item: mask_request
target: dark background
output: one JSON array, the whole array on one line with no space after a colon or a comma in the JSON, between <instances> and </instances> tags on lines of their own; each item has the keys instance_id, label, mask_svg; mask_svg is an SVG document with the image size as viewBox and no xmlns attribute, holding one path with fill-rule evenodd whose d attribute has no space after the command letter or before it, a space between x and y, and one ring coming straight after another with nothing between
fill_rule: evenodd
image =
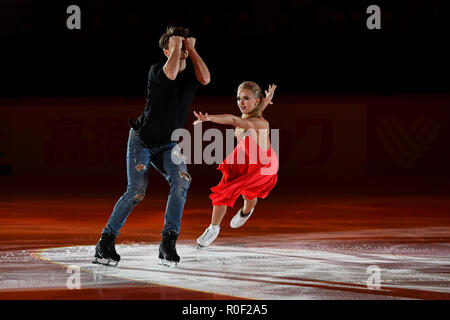
<instances>
[{"instance_id":1,"label":"dark background","mask_svg":"<svg viewBox=\"0 0 450 320\"><path fill-rule=\"evenodd\" d=\"M235 112L233 96L239 83L245 80L255 81L265 88L271 83L278 84L273 112L268 115L272 126L280 129L280 165L278 191L307 192L315 185L321 193L325 188L337 193L347 187L357 191L366 190L373 184L375 189L395 191L411 188L436 194L434 187L450 188L450 150L447 143L450 138L449 58L450 6L448 1L332 1L327 0L257 1L174 1L60 0L35 1L25 0L1 0L0 7L1 67L0 104L4 124L0 131L0 174L8 187L14 182L19 189L31 184L59 189L69 186L106 185L122 190L126 178L125 157L128 127L126 117L136 118L144 109L148 69L155 62L166 61L157 41L168 25L188 27L197 39L196 48L211 70L211 83L199 90L195 102L219 113ZM303 121L304 117L330 123L332 130L328 157L308 166L296 160L298 156L308 160L324 141L317 128ZM196 181L205 180L199 188L203 192L221 178L214 165L199 165L189 168ZM81 30L68 30L66 8L73 3L81 7ZM367 7L373 3L381 8L381 30L367 30ZM381 144L379 132L381 121L400 121L393 134L386 133L392 142ZM412 131L411 126L422 117L433 120L428 128L424 119L422 132L438 135L432 139ZM352 173L345 164L357 161L361 168ZM357 139L342 138L344 133L349 137L362 137L362 144L354 145ZM388 149L393 147L399 154L396 161ZM47 155L54 153L61 159L59 164ZM360 123L351 122L362 109ZM334 113L334 106L346 111ZM49 172L58 178L50 180ZM343 107L354 105L353 111ZM412 166L401 165L413 161Z\"/></svg>"},{"instance_id":2,"label":"dark background","mask_svg":"<svg viewBox=\"0 0 450 320\"><path fill-rule=\"evenodd\" d=\"M168 25L189 27L197 40L197 49L211 69L213 81L200 93L209 95L230 93L242 80L255 79L263 86L273 82L279 84L279 94L328 93L368 93L387 94L405 92L449 92L447 77L450 70L448 41L450 29L449 1L338 1L323 0L259 1L174 1L60 0L35 1L27 0L2 0L0 7L0 26L3 60L2 77L5 82L1 89L1 95L8 96L145 96L147 72L150 65L165 58L158 46L159 37ZM366 29L367 7L373 3L381 7L382 30L370 30ZM81 30L66 29L67 7L73 3L81 7Z\"/></svg>"}]
</instances>

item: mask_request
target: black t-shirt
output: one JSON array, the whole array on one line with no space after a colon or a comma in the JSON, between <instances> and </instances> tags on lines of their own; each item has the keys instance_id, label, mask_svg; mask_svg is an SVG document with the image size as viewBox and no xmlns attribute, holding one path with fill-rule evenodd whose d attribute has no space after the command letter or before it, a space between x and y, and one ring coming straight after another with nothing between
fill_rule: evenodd
<instances>
[{"instance_id":1,"label":"black t-shirt","mask_svg":"<svg viewBox=\"0 0 450 320\"><path fill-rule=\"evenodd\" d=\"M196 78L194 69L191 63L186 62L186 68L178 74L175 80L170 80L165 74L163 70L164 63L157 63L151 66L148 77L147 98L146 106L144 111L134 124L129 121L131 126L136 130L141 138L148 147L163 145L171 143L171 135L174 130L180 128L184 128L193 98L200 84Z\"/></svg>"}]
</instances>

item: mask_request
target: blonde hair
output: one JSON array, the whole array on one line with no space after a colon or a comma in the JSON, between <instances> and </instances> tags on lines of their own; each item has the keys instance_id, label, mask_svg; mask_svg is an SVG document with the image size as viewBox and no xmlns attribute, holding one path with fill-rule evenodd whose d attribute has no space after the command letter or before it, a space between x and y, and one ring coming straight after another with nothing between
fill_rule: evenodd
<instances>
[{"instance_id":1,"label":"blonde hair","mask_svg":"<svg viewBox=\"0 0 450 320\"><path fill-rule=\"evenodd\" d=\"M260 100L257 106L250 113L242 115L242 118L247 119L254 118L258 118L262 116L262 109L264 96L263 95L262 90L258 84L254 82L250 81L243 81L238 87L237 91L244 89L248 89L252 91L256 99L260 98Z\"/></svg>"}]
</instances>

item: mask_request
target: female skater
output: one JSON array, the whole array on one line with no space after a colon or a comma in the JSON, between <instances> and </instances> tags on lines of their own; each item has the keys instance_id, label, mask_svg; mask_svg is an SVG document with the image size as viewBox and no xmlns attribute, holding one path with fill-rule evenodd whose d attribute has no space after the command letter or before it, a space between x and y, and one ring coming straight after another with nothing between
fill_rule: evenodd
<instances>
[{"instance_id":1,"label":"female skater","mask_svg":"<svg viewBox=\"0 0 450 320\"><path fill-rule=\"evenodd\" d=\"M229 223L232 228L239 228L247 221L253 212L258 198L265 198L274 187L277 181L278 158L270 143L269 136L269 122L263 118L262 112L271 103L277 85L270 85L265 97L263 96L261 88L254 82L247 81L240 84L237 91L237 104L242 113L241 117L228 114L218 115L211 115L194 112L197 119L194 124L207 121L222 124L236 126L235 135L239 142L233 152L219 165L218 170L222 171L223 176L219 184L211 189L212 193L210 197L213 207L211 223L205 231L197 240L197 244L201 247L208 247L217 237L220 230L220 225L228 207L233 207L236 200L241 194L245 203Z\"/></svg>"}]
</instances>

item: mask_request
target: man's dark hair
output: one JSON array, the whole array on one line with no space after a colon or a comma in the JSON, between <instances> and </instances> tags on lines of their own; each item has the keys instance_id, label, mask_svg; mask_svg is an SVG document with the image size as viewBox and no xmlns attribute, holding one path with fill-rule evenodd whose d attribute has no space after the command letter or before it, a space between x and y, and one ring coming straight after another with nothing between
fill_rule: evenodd
<instances>
[{"instance_id":1,"label":"man's dark hair","mask_svg":"<svg viewBox=\"0 0 450 320\"><path fill-rule=\"evenodd\" d=\"M162 49L168 49L168 45L170 37L173 36L180 36L186 38L190 37L190 33L188 28L170 26L166 28L166 32L160 37L159 43L159 47Z\"/></svg>"}]
</instances>

